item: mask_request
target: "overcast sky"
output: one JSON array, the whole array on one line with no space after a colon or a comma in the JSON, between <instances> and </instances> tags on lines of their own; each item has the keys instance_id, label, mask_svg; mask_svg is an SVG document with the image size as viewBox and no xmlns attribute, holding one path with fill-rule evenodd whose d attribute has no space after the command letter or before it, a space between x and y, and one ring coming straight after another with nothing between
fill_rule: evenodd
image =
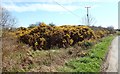
<instances>
[{"instance_id":1,"label":"overcast sky","mask_svg":"<svg viewBox=\"0 0 120 74\"><path fill-rule=\"evenodd\" d=\"M102 27L112 26L116 28L118 28L118 1L120 0L2 0L2 6L9 10L12 14L12 15L16 17L18 21L18 27L22 26L25 27L29 26L29 24L33 24L37 22L46 22L44 23L48 24L52 22L57 25L80 25L85 23L82 23L82 19L85 15L86 17L86 6L90 6L92 8L89 8L89 14L96 19L96 23L93 25L98 26L104 26Z\"/></svg>"}]
</instances>

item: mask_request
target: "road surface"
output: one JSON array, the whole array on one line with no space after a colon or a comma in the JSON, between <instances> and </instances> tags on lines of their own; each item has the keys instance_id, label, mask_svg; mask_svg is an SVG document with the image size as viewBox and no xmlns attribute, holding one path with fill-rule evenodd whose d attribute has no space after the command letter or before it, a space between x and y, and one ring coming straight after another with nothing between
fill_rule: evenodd
<instances>
[{"instance_id":1,"label":"road surface","mask_svg":"<svg viewBox=\"0 0 120 74\"><path fill-rule=\"evenodd\" d=\"M118 72L118 42L120 39L120 37L117 36L112 42L110 47L109 50L108 55L106 61L107 67L105 71L106 72ZM120 74L120 73L119 72L119 74Z\"/></svg>"}]
</instances>

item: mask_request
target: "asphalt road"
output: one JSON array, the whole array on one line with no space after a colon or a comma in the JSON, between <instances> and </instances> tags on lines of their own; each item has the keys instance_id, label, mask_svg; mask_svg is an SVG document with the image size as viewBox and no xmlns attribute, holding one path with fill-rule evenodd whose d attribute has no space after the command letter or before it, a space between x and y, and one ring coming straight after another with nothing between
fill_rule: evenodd
<instances>
[{"instance_id":1,"label":"asphalt road","mask_svg":"<svg viewBox=\"0 0 120 74\"><path fill-rule=\"evenodd\" d=\"M112 42L110 47L109 50L108 56L106 61L108 65L106 66L108 66L106 70L106 72L118 72L118 43L119 45L118 41L120 41L120 37L117 36ZM120 70L119 69L119 71L120 71ZM120 74L120 73L119 72L119 74Z\"/></svg>"},{"instance_id":2,"label":"asphalt road","mask_svg":"<svg viewBox=\"0 0 120 74\"><path fill-rule=\"evenodd\" d=\"M118 74L120 74L120 50L118 50ZM120 37L119 35L118 42L118 49L120 49Z\"/></svg>"}]
</instances>

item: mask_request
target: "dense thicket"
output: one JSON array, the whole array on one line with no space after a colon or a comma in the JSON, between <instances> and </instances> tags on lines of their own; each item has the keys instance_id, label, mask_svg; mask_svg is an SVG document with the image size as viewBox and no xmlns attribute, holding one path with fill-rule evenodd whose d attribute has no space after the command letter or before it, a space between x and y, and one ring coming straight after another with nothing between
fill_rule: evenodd
<instances>
[{"instance_id":1,"label":"dense thicket","mask_svg":"<svg viewBox=\"0 0 120 74\"><path fill-rule=\"evenodd\" d=\"M94 28L94 29L87 26L72 26L68 25L60 26L49 26L44 23L41 23L40 25L30 29L21 27L21 29L20 27L16 33L18 36L20 40L21 41L25 43L30 45L31 47L32 45L35 50L37 49L41 50L39 49L50 49L52 47L59 47L59 48L63 47L67 47L72 46L76 44L80 44L81 42L90 41L101 38L111 33L107 28Z\"/></svg>"}]
</instances>

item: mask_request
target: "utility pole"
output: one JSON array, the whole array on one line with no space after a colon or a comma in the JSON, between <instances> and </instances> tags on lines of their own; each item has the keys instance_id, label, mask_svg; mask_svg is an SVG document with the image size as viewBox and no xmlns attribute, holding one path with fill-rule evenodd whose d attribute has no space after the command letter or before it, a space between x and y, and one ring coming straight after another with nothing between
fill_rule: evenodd
<instances>
[{"instance_id":1,"label":"utility pole","mask_svg":"<svg viewBox=\"0 0 120 74\"><path fill-rule=\"evenodd\" d=\"M90 25L89 20L89 10L88 9L92 7L84 7L87 8L87 25L89 26Z\"/></svg>"}]
</instances>

